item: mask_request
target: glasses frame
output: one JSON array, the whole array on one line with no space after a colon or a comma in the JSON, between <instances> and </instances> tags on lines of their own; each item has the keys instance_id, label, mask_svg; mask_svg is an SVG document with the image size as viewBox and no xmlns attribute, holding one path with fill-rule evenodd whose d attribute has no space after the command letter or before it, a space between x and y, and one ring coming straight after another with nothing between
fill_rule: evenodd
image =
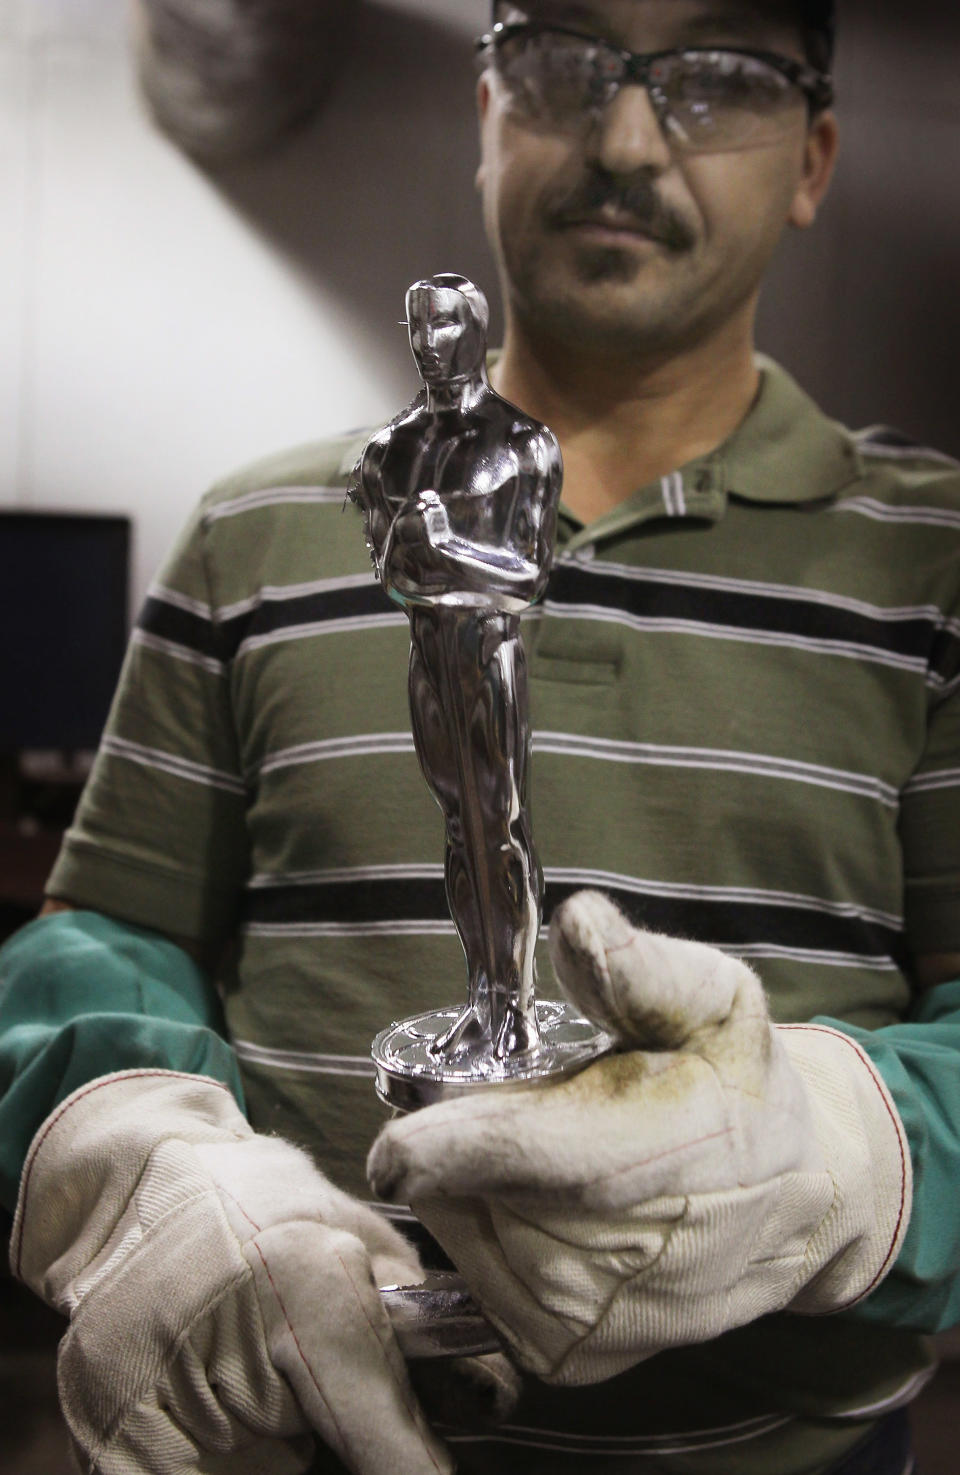
<instances>
[{"instance_id":1,"label":"glasses frame","mask_svg":"<svg viewBox=\"0 0 960 1475\"><path fill-rule=\"evenodd\" d=\"M545 22L517 21L499 22L474 42L476 54L491 49L495 54L500 44L518 36L530 36L546 33L570 36L605 48L619 58L623 67L623 73L616 90L627 84L643 86L661 111L666 103L650 75L657 62L669 57L720 53L761 61L783 76L805 96L811 117L828 108L834 100L834 86L832 77L803 62L766 50L725 45L696 45L668 48L650 52L631 52L602 37L571 27Z\"/></svg>"}]
</instances>

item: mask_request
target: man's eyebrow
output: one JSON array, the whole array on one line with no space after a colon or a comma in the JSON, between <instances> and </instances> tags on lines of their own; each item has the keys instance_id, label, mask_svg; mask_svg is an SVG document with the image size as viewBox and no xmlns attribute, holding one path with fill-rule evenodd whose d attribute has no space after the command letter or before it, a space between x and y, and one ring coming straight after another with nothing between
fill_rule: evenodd
<instances>
[{"instance_id":1,"label":"man's eyebrow","mask_svg":"<svg viewBox=\"0 0 960 1475\"><path fill-rule=\"evenodd\" d=\"M601 22L596 10L588 4L581 5L573 4L551 4L546 0L546 3L534 4L526 8L520 5L516 8L524 10L531 20L548 24L565 25L596 31Z\"/></svg>"},{"instance_id":2,"label":"man's eyebrow","mask_svg":"<svg viewBox=\"0 0 960 1475\"><path fill-rule=\"evenodd\" d=\"M734 11L718 11L714 13L701 13L688 19L682 26L683 38L693 41L707 41L734 40L755 42L768 32L769 24L756 12L747 9Z\"/></svg>"}]
</instances>

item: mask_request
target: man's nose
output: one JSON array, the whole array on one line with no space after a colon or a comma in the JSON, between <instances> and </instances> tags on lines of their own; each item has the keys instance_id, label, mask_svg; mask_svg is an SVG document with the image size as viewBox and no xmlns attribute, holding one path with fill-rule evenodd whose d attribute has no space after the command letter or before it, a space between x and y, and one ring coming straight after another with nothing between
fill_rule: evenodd
<instances>
[{"instance_id":1,"label":"man's nose","mask_svg":"<svg viewBox=\"0 0 960 1475\"><path fill-rule=\"evenodd\" d=\"M643 168L656 171L666 170L671 162L671 151L648 93L642 85L623 85L600 117L591 133L590 152L592 161L610 175L630 175Z\"/></svg>"}]
</instances>

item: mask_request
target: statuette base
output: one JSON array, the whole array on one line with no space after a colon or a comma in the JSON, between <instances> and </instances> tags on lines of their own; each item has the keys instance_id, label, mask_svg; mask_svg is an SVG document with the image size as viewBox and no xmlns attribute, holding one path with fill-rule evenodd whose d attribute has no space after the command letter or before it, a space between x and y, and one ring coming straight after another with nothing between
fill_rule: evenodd
<instances>
[{"instance_id":1,"label":"statuette base","mask_svg":"<svg viewBox=\"0 0 960 1475\"><path fill-rule=\"evenodd\" d=\"M611 1038L564 1001L536 1000L540 1044L533 1051L499 1058L491 1048L481 1052L474 1048L451 1054L437 1049L438 1042L448 1035L462 1012L457 1006L436 1010L392 1024L375 1036L371 1049L376 1069L376 1090L381 1100L392 1109L409 1112L437 1102L454 1099L490 1086L505 1087L536 1084L574 1074L613 1047Z\"/></svg>"}]
</instances>

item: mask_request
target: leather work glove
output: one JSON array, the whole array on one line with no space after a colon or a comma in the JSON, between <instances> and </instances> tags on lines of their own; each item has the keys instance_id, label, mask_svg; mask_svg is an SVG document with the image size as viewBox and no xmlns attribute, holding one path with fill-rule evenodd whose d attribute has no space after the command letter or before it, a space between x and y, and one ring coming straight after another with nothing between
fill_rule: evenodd
<instances>
[{"instance_id":1,"label":"leather work glove","mask_svg":"<svg viewBox=\"0 0 960 1475\"><path fill-rule=\"evenodd\" d=\"M701 1342L777 1309L820 1314L846 1308L868 1294L891 1268L906 1230L911 1204L911 1168L905 1132L884 1084L859 1046L839 1031L817 1025L772 1026L760 982L747 966L711 947L637 931L603 895L584 891L557 909L551 928L551 951L557 975L574 1003L615 1037L620 1048L570 1079L536 1088L496 1088L428 1108L388 1124L372 1147L367 1171L378 1194L409 1203L458 1266L480 1306L523 1366L552 1384L581 1384L603 1380L666 1348Z\"/></svg>"},{"instance_id":2,"label":"leather work glove","mask_svg":"<svg viewBox=\"0 0 960 1475\"><path fill-rule=\"evenodd\" d=\"M136 1070L99 1078L78 1089L51 1113L35 1137L25 1164L11 1243L12 1271L71 1320L58 1356L58 1382L63 1412L86 1469L105 1475L298 1475L312 1464L315 1430L349 1470L362 1475L439 1475L453 1464L422 1418L376 1285L423 1279L417 1253L376 1212L338 1190L322 1176L305 1153L280 1139L254 1134L227 1090L208 1078L165 1071Z\"/></svg>"}]
</instances>

